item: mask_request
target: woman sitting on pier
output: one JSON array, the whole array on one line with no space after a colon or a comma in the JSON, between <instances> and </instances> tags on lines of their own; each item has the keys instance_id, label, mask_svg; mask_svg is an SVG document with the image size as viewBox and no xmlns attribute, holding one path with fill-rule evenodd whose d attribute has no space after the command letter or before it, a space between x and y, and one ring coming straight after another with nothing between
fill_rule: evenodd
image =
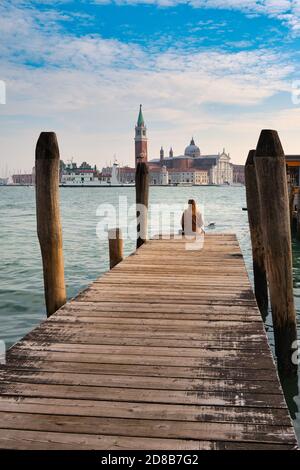
<instances>
[{"instance_id":1,"label":"woman sitting on pier","mask_svg":"<svg viewBox=\"0 0 300 470\"><path fill-rule=\"evenodd\" d=\"M194 199L190 199L188 202L188 207L183 213L181 221L182 229L182 235L194 236L205 233L204 229L204 225L203 218L201 212L197 208L196 203Z\"/></svg>"}]
</instances>

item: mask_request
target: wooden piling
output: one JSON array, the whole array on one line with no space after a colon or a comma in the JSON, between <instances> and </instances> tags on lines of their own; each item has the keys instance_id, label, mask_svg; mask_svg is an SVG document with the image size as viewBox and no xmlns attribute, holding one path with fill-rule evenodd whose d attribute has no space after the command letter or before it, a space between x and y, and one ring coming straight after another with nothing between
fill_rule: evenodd
<instances>
[{"instance_id":1,"label":"wooden piling","mask_svg":"<svg viewBox=\"0 0 300 470\"><path fill-rule=\"evenodd\" d=\"M111 229L108 231L109 245L109 249L110 269L111 269L123 260L123 242L121 229L117 228L113 228L115 229Z\"/></svg>"},{"instance_id":2,"label":"wooden piling","mask_svg":"<svg viewBox=\"0 0 300 470\"><path fill-rule=\"evenodd\" d=\"M259 195L258 191L256 173L254 163L255 150L251 150L248 155L245 167L245 176L246 192L248 215L249 225L251 238L253 265L255 295L259 309L264 319L266 317L268 309L268 290L265 257L260 211Z\"/></svg>"},{"instance_id":3,"label":"wooden piling","mask_svg":"<svg viewBox=\"0 0 300 470\"><path fill-rule=\"evenodd\" d=\"M148 220L148 208L149 186L149 173L148 166L146 162L139 161L137 164L135 179L136 187L136 194L137 216L137 249L145 242L147 238Z\"/></svg>"},{"instance_id":4,"label":"wooden piling","mask_svg":"<svg viewBox=\"0 0 300 470\"><path fill-rule=\"evenodd\" d=\"M291 221L292 231L296 236L297 239L300 240L300 199L299 188L293 187L292 186L293 194L292 203L292 207L290 212L292 219Z\"/></svg>"},{"instance_id":5,"label":"wooden piling","mask_svg":"<svg viewBox=\"0 0 300 470\"><path fill-rule=\"evenodd\" d=\"M273 130L263 130L260 135L254 159L259 193L264 245L266 253L267 267L273 321L275 344L275 350L278 362L279 371L285 376L297 373L297 365L292 363L292 357L294 342L297 337L293 290L291 240L288 191L284 153L277 132Z\"/></svg>"},{"instance_id":6,"label":"wooden piling","mask_svg":"<svg viewBox=\"0 0 300 470\"><path fill-rule=\"evenodd\" d=\"M52 132L42 132L37 142L35 160L36 182L36 197L37 231L42 255L46 308L48 317L66 303L66 294L64 274L62 231L60 218L59 197L59 173L60 157L56 134Z\"/></svg>"},{"instance_id":7,"label":"wooden piling","mask_svg":"<svg viewBox=\"0 0 300 470\"><path fill-rule=\"evenodd\" d=\"M296 219L296 235L298 240L300 240L300 210L299 203L297 204ZM298 197L299 199L299 194Z\"/></svg>"},{"instance_id":8,"label":"wooden piling","mask_svg":"<svg viewBox=\"0 0 300 470\"><path fill-rule=\"evenodd\" d=\"M289 204L290 220L290 224L292 232L293 232L294 224L294 215L295 197L295 187L293 186L288 186L289 200Z\"/></svg>"}]
</instances>

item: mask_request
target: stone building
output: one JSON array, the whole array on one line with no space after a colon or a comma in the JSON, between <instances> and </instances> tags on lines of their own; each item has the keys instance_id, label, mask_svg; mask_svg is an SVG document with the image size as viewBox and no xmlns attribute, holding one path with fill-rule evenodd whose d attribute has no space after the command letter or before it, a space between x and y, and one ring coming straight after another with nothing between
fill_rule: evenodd
<instances>
[{"instance_id":1,"label":"stone building","mask_svg":"<svg viewBox=\"0 0 300 470\"><path fill-rule=\"evenodd\" d=\"M300 186L300 155L286 155L285 158L286 159L287 171L288 181L291 186Z\"/></svg>"},{"instance_id":2,"label":"stone building","mask_svg":"<svg viewBox=\"0 0 300 470\"><path fill-rule=\"evenodd\" d=\"M195 168L191 168L186 171L178 171L170 169L168 173L169 175L169 184L175 184L179 185L182 184L205 185L209 185L209 178L207 170L199 170Z\"/></svg>"},{"instance_id":3,"label":"stone building","mask_svg":"<svg viewBox=\"0 0 300 470\"><path fill-rule=\"evenodd\" d=\"M152 168L150 171L150 183L154 185L158 184L161 185L180 185L184 184L197 185L205 185L209 184L209 180L207 171L205 171L194 169L190 169L187 171L179 171L171 169L167 170L166 166L162 166L161 168Z\"/></svg>"},{"instance_id":4,"label":"stone building","mask_svg":"<svg viewBox=\"0 0 300 470\"><path fill-rule=\"evenodd\" d=\"M148 162L150 177L150 184L155 185L178 184L196 184L202 185L213 184L220 185L233 183L233 166L230 161L230 156L223 148L223 152L213 155L202 155L200 149L195 143L194 137L185 149L182 155L175 156L172 146L170 149L166 158L163 147L160 148L159 158L148 161L148 146L147 129L142 110L142 104L140 107L137 122L135 129L135 168L125 167L119 169L120 184L135 183L135 169L138 161L143 161Z\"/></svg>"},{"instance_id":5,"label":"stone building","mask_svg":"<svg viewBox=\"0 0 300 470\"><path fill-rule=\"evenodd\" d=\"M245 184L245 167L246 166L242 165L233 164L233 183L236 184Z\"/></svg>"},{"instance_id":6,"label":"stone building","mask_svg":"<svg viewBox=\"0 0 300 470\"><path fill-rule=\"evenodd\" d=\"M195 143L194 138L192 138L191 142L185 149L183 155L174 156L173 148L170 149L168 157L165 157L163 148L160 149L160 157L149 161L149 168L151 172L156 167L166 166L169 173L173 173L176 180L177 181L184 179L184 182L193 182L193 184L214 184L218 185L223 184L232 184L233 180L233 170L232 165L230 162L230 156L223 148L223 152L216 155L202 155L200 149ZM174 174L178 172L178 176Z\"/></svg>"},{"instance_id":7,"label":"stone building","mask_svg":"<svg viewBox=\"0 0 300 470\"><path fill-rule=\"evenodd\" d=\"M135 168L132 168L128 166L124 166L126 167L120 167L119 170L119 182L122 184L134 184L135 182Z\"/></svg>"},{"instance_id":8,"label":"stone building","mask_svg":"<svg viewBox=\"0 0 300 470\"><path fill-rule=\"evenodd\" d=\"M12 183L16 185L27 186L31 186L35 185L35 169L33 166L32 173L14 174L12 176Z\"/></svg>"}]
</instances>

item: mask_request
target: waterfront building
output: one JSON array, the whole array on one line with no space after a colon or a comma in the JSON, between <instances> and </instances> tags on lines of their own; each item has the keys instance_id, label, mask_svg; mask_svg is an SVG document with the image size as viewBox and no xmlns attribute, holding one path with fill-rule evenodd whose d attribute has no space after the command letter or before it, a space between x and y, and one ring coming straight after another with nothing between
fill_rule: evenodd
<instances>
[{"instance_id":1,"label":"waterfront building","mask_svg":"<svg viewBox=\"0 0 300 470\"><path fill-rule=\"evenodd\" d=\"M244 185L245 183L245 166L243 165L232 164L233 170L233 183L236 184L240 184Z\"/></svg>"},{"instance_id":2,"label":"waterfront building","mask_svg":"<svg viewBox=\"0 0 300 470\"><path fill-rule=\"evenodd\" d=\"M191 168L186 171L169 170L169 184L184 184L189 183L195 185L209 185L209 178L208 171L204 170L199 170L195 168Z\"/></svg>"},{"instance_id":3,"label":"waterfront building","mask_svg":"<svg viewBox=\"0 0 300 470\"><path fill-rule=\"evenodd\" d=\"M32 173L25 173L13 174L12 177L12 183L15 185L27 186L31 186L35 184L35 168L33 168Z\"/></svg>"},{"instance_id":4,"label":"waterfront building","mask_svg":"<svg viewBox=\"0 0 300 470\"><path fill-rule=\"evenodd\" d=\"M195 143L194 137L185 149L183 155L174 156L172 147L169 152L169 156L165 158L163 147L160 150L160 158L150 160L149 163L150 172L154 171L155 168L165 166L172 177L168 180L175 184L181 182L196 184L214 184L218 185L227 184L232 184L233 180L233 168L230 159L230 155L224 151L215 155L202 155L200 149Z\"/></svg>"},{"instance_id":5,"label":"waterfront building","mask_svg":"<svg viewBox=\"0 0 300 470\"><path fill-rule=\"evenodd\" d=\"M83 162L78 168L76 163L72 162L66 164L63 170L61 177L61 184L66 185L79 185L88 184L93 182L99 179L99 173L96 167L92 168L87 162Z\"/></svg>"},{"instance_id":6,"label":"waterfront building","mask_svg":"<svg viewBox=\"0 0 300 470\"><path fill-rule=\"evenodd\" d=\"M111 183L110 182L112 175L112 167L110 166L106 166L108 167L103 167L99 175L99 179L103 182L107 183Z\"/></svg>"},{"instance_id":7,"label":"waterfront building","mask_svg":"<svg viewBox=\"0 0 300 470\"><path fill-rule=\"evenodd\" d=\"M179 171L171 169L167 170L166 166L159 168L152 168L150 171L150 185L179 185L184 184L205 185L209 184L209 180L207 171L199 171L196 169L191 169L187 171Z\"/></svg>"},{"instance_id":8,"label":"waterfront building","mask_svg":"<svg viewBox=\"0 0 300 470\"><path fill-rule=\"evenodd\" d=\"M286 158L287 170L288 179L289 183L293 186L300 186L300 155L286 155L285 158Z\"/></svg>"},{"instance_id":9,"label":"waterfront building","mask_svg":"<svg viewBox=\"0 0 300 470\"><path fill-rule=\"evenodd\" d=\"M130 166L119 167L119 177L120 183L125 184L134 184L135 182L135 168L129 167Z\"/></svg>"},{"instance_id":10,"label":"waterfront building","mask_svg":"<svg viewBox=\"0 0 300 470\"><path fill-rule=\"evenodd\" d=\"M232 184L233 180L233 167L230 161L230 155L223 150L222 152L214 155L202 155L200 149L195 143L194 137L192 138L189 145L185 149L182 155L174 156L173 146L169 149L168 156L165 155L164 147L160 147L159 158L153 159L149 161L150 184L166 184L166 180L170 184L190 183L193 184L214 184L218 185L223 184ZM135 166L138 161L148 161L147 138L147 131L141 105L135 130ZM131 176L131 172L127 170L123 173Z\"/></svg>"},{"instance_id":11,"label":"waterfront building","mask_svg":"<svg viewBox=\"0 0 300 470\"><path fill-rule=\"evenodd\" d=\"M165 185L163 186L170 184L169 173L165 165L161 167L153 168L149 171L150 180L150 184L153 185Z\"/></svg>"}]
</instances>

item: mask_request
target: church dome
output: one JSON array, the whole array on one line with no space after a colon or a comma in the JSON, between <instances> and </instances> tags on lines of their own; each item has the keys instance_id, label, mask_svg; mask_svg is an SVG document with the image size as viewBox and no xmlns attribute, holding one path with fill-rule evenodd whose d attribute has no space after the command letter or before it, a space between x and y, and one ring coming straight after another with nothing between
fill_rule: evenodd
<instances>
[{"instance_id":1,"label":"church dome","mask_svg":"<svg viewBox=\"0 0 300 470\"><path fill-rule=\"evenodd\" d=\"M192 139L189 146L188 145L185 149L184 155L190 157L200 157L201 154L200 149L197 145L196 146L193 137Z\"/></svg>"}]
</instances>

